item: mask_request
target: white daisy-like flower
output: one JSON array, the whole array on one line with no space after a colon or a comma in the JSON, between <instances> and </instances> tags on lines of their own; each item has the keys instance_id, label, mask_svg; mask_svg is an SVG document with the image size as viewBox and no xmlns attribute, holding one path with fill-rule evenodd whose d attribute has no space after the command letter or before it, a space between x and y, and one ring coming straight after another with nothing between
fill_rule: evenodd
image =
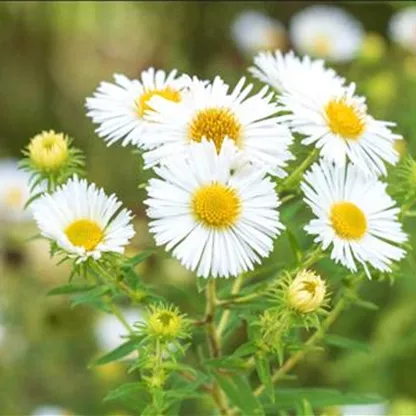
<instances>
[{"instance_id":1,"label":"white daisy-like flower","mask_svg":"<svg viewBox=\"0 0 416 416\"><path fill-rule=\"evenodd\" d=\"M232 139L238 148L242 151L249 162L262 166L271 174L281 177L286 175L283 169L292 156L288 148L292 142L293 138L288 128L278 123L279 119L275 116L278 109L276 104L273 100L273 93L268 93L266 87L256 94L249 97L252 88L251 84L245 86L245 78L241 79L232 92L228 92L229 86L222 81L220 77L216 77L211 85L194 78L189 85L189 89L181 102L175 103L157 96L153 97L150 104L156 110L148 113L147 119L153 123L154 131L143 137L142 146L151 149L143 154L146 167L152 167L158 164L166 162L170 157L184 157L191 143L201 142L204 138L215 143L216 148L219 153L225 138Z\"/></svg>"},{"instance_id":2,"label":"white daisy-like flower","mask_svg":"<svg viewBox=\"0 0 416 416\"><path fill-rule=\"evenodd\" d=\"M412 52L416 54L416 6L411 6L398 10L391 18L389 25L389 34L391 39L398 44Z\"/></svg>"},{"instance_id":3,"label":"white daisy-like flower","mask_svg":"<svg viewBox=\"0 0 416 416\"><path fill-rule=\"evenodd\" d=\"M339 76L333 69L325 67L325 61L321 59L312 59L306 55L301 58L295 55L293 51L283 54L279 50L272 53L271 51L261 52L254 57L254 66L247 69L252 75L273 88L279 92L285 92L289 93L296 92L301 92L307 89L311 94L320 92L321 85L326 85L326 88L338 88L345 83L345 79Z\"/></svg>"},{"instance_id":4,"label":"white daisy-like flower","mask_svg":"<svg viewBox=\"0 0 416 416\"><path fill-rule=\"evenodd\" d=\"M300 11L293 16L290 22L289 29L290 38L295 48L299 53L327 59L334 62L342 62L349 61L356 57L360 50L364 37L364 30L360 22L354 17L343 9L334 6L326 5L312 5Z\"/></svg>"},{"instance_id":5,"label":"white daisy-like flower","mask_svg":"<svg viewBox=\"0 0 416 416\"><path fill-rule=\"evenodd\" d=\"M333 164L322 161L313 165L310 171L305 174L304 181L301 186L305 196L305 200L317 218L312 220L305 228L308 233L316 236L314 241L321 244L325 251L332 243L331 259L353 271L357 271L356 261L364 266L365 271L369 275L366 263L381 271L391 271L391 263L404 257L405 251L397 246L408 239L396 217L400 210L386 192L386 185L374 177L367 177L355 166L340 167Z\"/></svg>"},{"instance_id":6,"label":"white daisy-like flower","mask_svg":"<svg viewBox=\"0 0 416 416\"><path fill-rule=\"evenodd\" d=\"M147 214L151 219L150 230L154 235L157 246L166 245L166 250L173 250L173 256L181 261L185 267L204 277L230 277L251 269L272 251L273 241L283 228L277 209L279 202L272 181L264 176L265 171L244 161L241 154L230 139L225 139L218 154L214 141L204 141L190 145L188 158L171 159L170 164L154 169L161 179L151 179L147 190L149 198L143 202L148 206Z\"/></svg>"},{"instance_id":7,"label":"white daisy-like flower","mask_svg":"<svg viewBox=\"0 0 416 416\"><path fill-rule=\"evenodd\" d=\"M134 234L134 230L131 221L132 216L131 212L125 209L119 210L122 204L115 195L107 196L102 189L98 189L94 184L88 184L86 180L74 177L52 194L45 194L33 203L33 214L42 235L47 238L56 242L59 247L67 253L69 257L76 258L78 262L83 261L90 257L98 260L104 252L109 252L123 253L125 247Z\"/></svg>"},{"instance_id":8,"label":"white daisy-like flower","mask_svg":"<svg viewBox=\"0 0 416 416\"><path fill-rule=\"evenodd\" d=\"M231 35L238 48L246 55L252 55L262 50L280 49L285 46L286 40L286 32L284 26L278 21L258 11L250 10L246 10L237 15L231 26Z\"/></svg>"},{"instance_id":9,"label":"white daisy-like flower","mask_svg":"<svg viewBox=\"0 0 416 416\"><path fill-rule=\"evenodd\" d=\"M19 169L18 166L17 161L11 159L0 161L0 220L8 222L17 222L26 221L32 219L30 208L24 209L25 204L30 197L29 174Z\"/></svg>"},{"instance_id":10,"label":"white daisy-like flower","mask_svg":"<svg viewBox=\"0 0 416 416\"><path fill-rule=\"evenodd\" d=\"M369 174L377 175L386 174L385 162L395 165L400 158L394 147L395 140L402 138L401 135L393 133L390 129L395 123L377 120L368 114L365 98L356 95L354 83L344 86L344 79L337 77L335 73L324 68L319 61L312 62L308 59L299 60L291 56L285 57L268 55L257 62L259 69L250 69L254 74L267 82L276 84L281 83L286 87L278 98L281 109L286 115L281 116L281 122L287 122L291 129L305 136L301 142L306 145L314 144L320 151L321 156L327 160L343 165L349 160Z\"/></svg>"},{"instance_id":11,"label":"white daisy-like flower","mask_svg":"<svg viewBox=\"0 0 416 416\"><path fill-rule=\"evenodd\" d=\"M150 109L149 102L153 96L161 96L168 100L175 102L181 101L184 88L186 87L188 76L177 76L177 71L173 70L168 74L161 70L149 69L141 73L141 80L131 80L120 74L114 74L115 83L102 82L92 96L86 99L87 115L92 118L93 122L100 125L95 131L109 145L120 140L122 145L135 144L146 131L149 123L144 118L145 113Z\"/></svg>"},{"instance_id":12,"label":"white daisy-like flower","mask_svg":"<svg viewBox=\"0 0 416 416\"><path fill-rule=\"evenodd\" d=\"M100 349L104 352L112 351L127 341L126 337L130 334L127 329L115 315L106 314L99 317L94 328L94 332ZM144 322L143 313L137 309L131 308L125 308L121 310L121 312L126 322L132 327L135 323Z\"/></svg>"}]
</instances>

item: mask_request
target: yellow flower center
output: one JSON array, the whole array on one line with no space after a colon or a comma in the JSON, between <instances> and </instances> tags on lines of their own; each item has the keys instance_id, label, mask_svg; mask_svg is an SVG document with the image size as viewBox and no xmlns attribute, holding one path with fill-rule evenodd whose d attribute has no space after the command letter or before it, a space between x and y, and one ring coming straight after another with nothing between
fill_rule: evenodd
<instances>
[{"instance_id":1,"label":"yellow flower center","mask_svg":"<svg viewBox=\"0 0 416 416\"><path fill-rule=\"evenodd\" d=\"M170 87L166 87L163 89L146 90L136 101L136 105L137 113L140 118L143 118L145 112L153 109L149 104L151 98L155 96L159 96L163 98L176 103L181 101L181 96L180 92Z\"/></svg>"},{"instance_id":2,"label":"yellow flower center","mask_svg":"<svg viewBox=\"0 0 416 416\"><path fill-rule=\"evenodd\" d=\"M75 246L84 248L88 251L92 250L103 240L104 234L102 228L95 222L91 220L87 219L81 219L73 222L65 229L65 233L71 243Z\"/></svg>"},{"instance_id":3,"label":"yellow flower center","mask_svg":"<svg viewBox=\"0 0 416 416\"><path fill-rule=\"evenodd\" d=\"M318 285L317 282L309 281L304 281L303 284L303 290L307 291L307 292L313 296L314 296Z\"/></svg>"},{"instance_id":4,"label":"yellow flower center","mask_svg":"<svg viewBox=\"0 0 416 416\"><path fill-rule=\"evenodd\" d=\"M325 112L328 125L333 134L339 135L345 139L356 140L360 137L364 130L365 125L361 114L358 108L351 104L349 104L343 99L338 99L336 100L332 100L325 106Z\"/></svg>"},{"instance_id":5,"label":"yellow flower center","mask_svg":"<svg viewBox=\"0 0 416 416\"><path fill-rule=\"evenodd\" d=\"M17 187L12 187L8 189L7 189L3 197L3 201L5 205L5 206L13 208L18 208L23 205L23 197L24 199L23 193L21 189Z\"/></svg>"},{"instance_id":6,"label":"yellow flower center","mask_svg":"<svg viewBox=\"0 0 416 416\"><path fill-rule=\"evenodd\" d=\"M199 142L205 137L206 139L214 142L218 153L220 152L223 141L227 137L233 140L237 145L240 139L242 127L241 124L230 110L226 108L209 108L199 111L191 122L188 127L188 135L191 140Z\"/></svg>"},{"instance_id":7,"label":"yellow flower center","mask_svg":"<svg viewBox=\"0 0 416 416\"><path fill-rule=\"evenodd\" d=\"M321 57L325 57L328 56L331 50L331 43L327 36L322 35L318 35L313 39L311 49L313 53L314 54Z\"/></svg>"},{"instance_id":8,"label":"yellow flower center","mask_svg":"<svg viewBox=\"0 0 416 416\"><path fill-rule=\"evenodd\" d=\"M38 169L45 171L51 171L59 169L64 165L68 158L68 139L61 133L56 133L52 130L48 132L45 131L35 136L31 141L28 147L29 155L30 159Z\"/></svg>"},{"instance_id":9,"label":"yellow flower center","mask_svg":"<svg viewBox=\"0 0 416 416\"><path fill-rule=\"evenodd\" d=\"M197 220L201 222L205 225L214 228L225 228L234 225L241 212L241 207L240 198L234 190L219 183L213 183L213 184L202 187L195 192L192 199L192 211Z\"/></svg>"},{"instance_id":10,"label":"yellow flower center","mask_svg":"<svg viewBox=\"0 0 416 416\"><path fill-rule=\"evenodd\" d=\"M332 205L330 215L330 219L333 229L340 238L350 240L357 240L362 238L365 234L367 230L367 219L361 209L351 202L341 202Z\"/></svg>"}]
</instances>

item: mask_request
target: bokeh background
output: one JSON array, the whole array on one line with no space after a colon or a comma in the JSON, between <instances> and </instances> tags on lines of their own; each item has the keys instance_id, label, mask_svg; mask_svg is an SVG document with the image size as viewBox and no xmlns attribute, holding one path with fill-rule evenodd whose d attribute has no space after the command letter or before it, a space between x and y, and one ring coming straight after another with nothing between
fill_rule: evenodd
<instances>
[{"instance_id":1,"label":"bokeh background","mask_svg":"<svg viewBox=\"0 0 416 416\"><path fill-rule=\"evenodd\" d=\"M175 69L209 79L218 74L231 84L247 73L254 51L237 42L232 28L241 13L248 10L258 11L288 27L293 16L313 2L162 2L76 2L7 1L0 4L0 162L20 157L22 149L35 134L47 129L64 132L74 138L74 144L86 153L88 178L109 192L115 192L136 215L135 223L137 234L129 250L133 253L152 246L152 239L147 233L142 190L137 186L148 178L140 169L140 161L128 149L117 146L107 147L94 133L94 126L85 114L84 102L102 80L111 81L113 73L122 73L133 78L150 66L168 70ZM128 379L124 362L91 369L87 368L92 358L118 344L120 329L99 312L82 306L71 308L68 298L45 296L50 289L67 281L68 269L49 260L47 244L41 240L27 240L37 232L31 221L12 221L5 214L0 220L0 415L61 414L96 415L133 415L129 407L116 402L102 402L107 392ZM346 312L334 328L334 332L355 338L361 347L353 350L331 347L326 351L311 355L297 371L300 386L325 386L361 393L375 393L387 398L389 415L416 415L416 277L412 252L406 273L392 277L394 281L366 282L361 295L381 307L377 312L355 307ZM392 15L400 9L412 6L412 2L336 2L332 3L349 12L361 22L366 32L359 53L350 61L332 65L342 74L357 83L359 92L367 96L371 113L378 118L397 122L406 144L401 144L401 153L416 154L416 55L389 39L388 26ZM194 315L201 307L193 277L161 251L141 265L143 277L158 287L158 291ZM282 264L291 256L287 236L279 239L270 263ZM285 50L292 48L289 34L284 32L262 47ZM295 232L304 248L311 243L298 228ZM11 176L0 175L0 187L6 185ZM406 229L413 237L413 221L407 220ZM327 274L337 273L335 268L323 265ZM283 217L295 216L297 208L293 207ZM125 314L141 314L139 305ZM205 414L185 405L191 414ZM194 295L184 297L185 290ZM299 224L306 220L300 215Z\"/></svg>"}]
</instances>

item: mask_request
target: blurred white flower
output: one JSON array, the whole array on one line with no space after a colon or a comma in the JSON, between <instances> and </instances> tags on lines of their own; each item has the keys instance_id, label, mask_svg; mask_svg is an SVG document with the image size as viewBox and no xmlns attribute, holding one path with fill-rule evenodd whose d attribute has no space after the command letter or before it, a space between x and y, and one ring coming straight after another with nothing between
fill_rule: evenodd
<instances>
[{"instance_id":1,"label":"blurred white flower","mask_svg":"<svg viewBox=\"0 0 416 416\"><path fill-rule=\"evenodd\" d=\"M43 405L45 406L40 406L33 411L31 415L32 416L69 416L73 414L69 411L63 408L57 406L49 405Z\"/></svg>"},{"instance_id":2,"label":"blurred white flower","mask_svg":"<svg viewBox=\"0 0 416 416\"><path fill-rule=\"evenodd\" d=\"M262 50L279 49L285 48L286 40L286 32L284 26L278 21L258 11L250 10L246 10L237 15L231 26L231 35L238 48L245 54L250 56Z\"/></svg>"},{"instance_id":3,"label":"blurred white flower","mask_svg":"<svg viewBox=\"0 0 416 416\"><path fill-rule=\"evenodd\" d=\"M385 403L374 403L376 404L360 405L345 405L340 407L341 415L344 416L388 416L388 411L387 407Z\"/></svg>"},{"instance_id":4,"label":"blurred white flower","mask_svg":"<svg viewBox=\"0 0 416 416\"><path fill-rule=\"evenodd\" d=\"M17 161L11 159L8 159L0 161L0 220L8 222L19 222L32 219L31 209L29 208L25 210L24 206L30 196L29 179L29 174L18 169Z\"/></svg>"},{"instance_id":5,"label":"blurred white flower","mask_svg":"<svg viewBox=\"0 0 416 416\"><path fill-rule=\"evenodd\" d=\"M327 59L334 62L342 62L349 61L356 57L361 47L364 36L364 31L360 22L346 11L340 8L328 5L314 5L301 10L291 18L289 31L291 40L295 48L299 53Z\"/></svg>"},{"instance_id":6,"label":"blurred white flower","mask_svg":"<svg viewBox=\"0 0 416 416\"><path fill-rule=\"evenodd\" d=\"M389 34L391 39L395 42L400 45L404 48L416 53L416 6L412 6L398 10L391 18L389 24Z\"/></svg>"},{"instance_id":7,"label":"blurred white flower","mask_svg":"<svg viewBox=\"0 0 416 416\"><path fill-rule=\"evenodd\" d=\"M106 314L101 316L98 320L95 326L95 334L100 350L107 352L113 350L127 341L126 337L130 334L126 328L115 315ZM143 315L138 309L126 308L121 310L122 315L128 324L132 327L135 323L144 321Z\"/></svg>"}]
</instances>

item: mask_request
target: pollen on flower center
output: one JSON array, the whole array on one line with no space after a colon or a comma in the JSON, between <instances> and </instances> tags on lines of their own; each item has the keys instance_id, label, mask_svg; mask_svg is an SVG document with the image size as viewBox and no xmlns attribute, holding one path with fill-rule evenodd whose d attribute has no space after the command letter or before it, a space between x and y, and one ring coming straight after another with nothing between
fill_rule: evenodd
<instances>
[{"instance_id":1,"label":"pollen on flower center","mask_svg":"<svg viewBox=\"0 0 416 416\"><path fill-rule=\"evenodd\" d=\"M330 52L331 46L331 45L330 41L327 36L322 35L318 35L313 39L312 44L312 50L314 54L321 56L328 56Z\"/></svg>"},{"instance_id":2,"label":"pollen on flower center","mask_svg":"<svg viewBox=\"0 0 416 416\"><path fill-rule=\"evenodd\" d=\"M325 106L325 112L328 126L333 133L339 135L345 139L356 140L360 137L364 130L365 125L361 114L358 108L351 104L349 104L343 99L335 99L337 100L332 100Z\"/></svg>"},{"instance_id":3,"label":"pollen on flower center","mask_svg":"<svg viewBox=\"0 0 416 416\"><path fill-rule=\"evenodd\" d=\"M226 108L208 108L199 111L190 123L188 127L188 135L191 140L199 142L205 137L206 139L214 142L218 153L219 153L223 142L226 136L238 144L241 134L242 126L235 116L232 111Z\"/></svg>"},{"instance_id":4,"label":"pollen on flower center","mask_svg":"<svg viewBox=\"0 0 416 416\"><path fill-rule=\"evenodd\" d=\"M104 234L102 228L95 222L91 220L87 219L81 219L73 222L65 229L65 233L71 243L75 246L84 248L88 251L92 250L103 240Z\"/></svg>"},{"instance_id":5,"label":"pollen on flower center","mask_svg":"<svg viewBox=\"0 0 416 416\"><path fill-rule=\"evenodd\" d=\"M18 207L22 205L23 203L23 194L21 189L17 187L10 187L5 193L3 197L3 201L6 206L11 207Z\"/></svg>"},{"instance_id":6,"label":"pollen on flower center","mask_svg":"<svg viewBox=\"0 0 416 416\"><path fill-rule=\"evenodd\" d=\"M335 233L341 238L349 240L357 240L362 238L365 234L367 230L367 220L363 211L354 204L350 202L341 202L332 205L330 213L330 220Z\"/></svg>"},{"instance_id":7,"label":"pollen on flower center","mask_svg":"<svg viewBox=\"0 0 416 416\"><path fill-rule=\"evenodd\" d=\"M240 198L234 190L217 182L212 184L198 189L193 196L191 205L193 213L197 220L203 223L204 225L215 228L224 228L234 225L241 212L241 207Z\"/></svg>"},{"instance_id":8,"label":"pollen on flower center","mask_svg":"<svg viewBox=\"0 0 416 416\"><path fill-rule=\"evenodd\" d=\"M136 105L137 113L141 119L145 113L145 112L153 109L149 104L151 98L155 96L159 96L163 98L176 103L181 101L181 95L179 91L171 87L167 87L163 89L146 90L136 101Z\"/></svg>"}]
</instances>

